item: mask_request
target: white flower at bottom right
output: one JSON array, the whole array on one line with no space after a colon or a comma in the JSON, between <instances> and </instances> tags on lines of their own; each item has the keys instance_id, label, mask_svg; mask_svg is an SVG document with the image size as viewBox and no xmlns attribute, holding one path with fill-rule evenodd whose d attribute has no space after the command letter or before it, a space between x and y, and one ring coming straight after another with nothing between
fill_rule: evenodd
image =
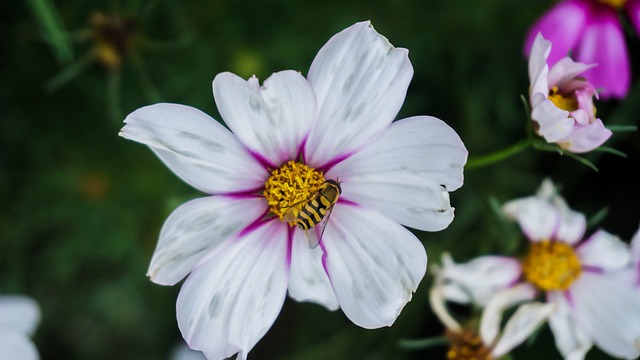
<instances>
[{"instance_id":1,"label":"white flower at bottom right","mask_svg":"<svg viewBox=\"0 0 640 360\"><path fill-rule=\"evenodd\" d=\"M514 200L504 205L503 210L507 216L517 221L530 243L529 253L521 260L522 281L545 295L547 303L555 303L555 311L548 320L559 350L566 359L582 359L593 344L613 356L626 359L637 359L640 355L640 292L629 283L627 274L633 263L631 249L616 236L600 230L584 240L586 221L585 216L570 209L556 191L552 183L546 179L535 196Z\"/></svg>"}]
</instances>

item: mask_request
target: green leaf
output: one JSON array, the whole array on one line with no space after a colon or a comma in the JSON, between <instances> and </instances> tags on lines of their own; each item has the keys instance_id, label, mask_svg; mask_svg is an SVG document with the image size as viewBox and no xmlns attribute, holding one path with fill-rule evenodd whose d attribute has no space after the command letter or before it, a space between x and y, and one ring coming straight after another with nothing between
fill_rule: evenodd
<instances>
[{"instance_id":1,"label":"green leaf","mask_svg":"<svg viewBox=\"0 0 640 360\"><path fill-rule=\"evenodd\" d=\"M49 0L28 0L27 3L40 27L44 38L52 47L59 62L67 63L73 59L73 51L69 35L59 14L56 7Z\"/></svg>"}]
</instances>

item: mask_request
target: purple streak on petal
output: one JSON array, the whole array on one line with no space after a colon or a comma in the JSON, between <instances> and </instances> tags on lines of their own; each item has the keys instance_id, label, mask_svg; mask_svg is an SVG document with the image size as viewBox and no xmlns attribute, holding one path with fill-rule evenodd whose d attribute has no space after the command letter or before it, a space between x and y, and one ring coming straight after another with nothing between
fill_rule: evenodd
<instances>
[{"instance_id":1,"label":"purple streak on petal","mask_svg":"<svg viewBox=\"0 0 640 360\"><path fill-rule=\"evenodd\" d=\"M324 172L325 173L327 172L334 166L348 158L354 154L354 152L349 152L351 153L344 154L334 157L326 163L322 165L315 167L318 169Z\"/></svg>"},{"instance_id":2,"label":"purple streak on petal","mask_svg":"<svg viewBox=\"0 0 640 360\"><path fill-rule=\"evenodd\" d=\"M581 268L582 271L599 274L601 274L605 273L605 271L604 269L600 267L587 265L583 265Z\"/></svg>"},{"instance_id":3,"label":"purple streak on petal","mask_svg":"<svg viewBox=\"0 0 640 360\"><path fill-rule=\"evenodd\" d=\"M574 299L570 289L568 290L566 290L563 294L565 297L569 306L569 307L573 308L575 303L574 304Z\"/></svg>"},{"instance_id":4,"label":"purple streak on petal","mask_svg":"<svg viewBox=\"0 0 640 360\"><path fill-rule=\"evenodd\" d=\"M308 139L309 135L308 134L304 136L298 148L296 159L302 159L302 161L305 165L306 163L306 157L307 159L305 152L306 146Z\"/></svg>"},{"instance_id":5,"label":"purple streak on petal","mask_svg":"<svg viewBox=\"0 0 640 360\"><path fill-rule=\"evenodd\" d=\"M359 206L361 205L357 203L350 200L345 199L342 197L341 196L338 200L338 203L346 205L355 206Z\"/></svg>"},{"instance_id":6,"label":"purple streak on petal","mask_svg":"<svg viewBox=\"0 0 640 360\"><path fill-rule=\"evenodd\" d=\"M554 65L557 61L566 56L570 50L574 49L578 43L586 24L587 25L589 5L587 0L567 0L559 3L542 16L531 28L528 33L526 38L524 51L527 58L530 54L531 48L538 33L541 33L545 39L551 41L552 45L551 52L546 63L550 66Z\"/></svg>"},{"instance_id":7,"label":"purple streak on petal","mask_svg":"<svg viewBox=\"0 0 640 360\"><path fill-rule=\"evenodd\" d=\"M258 153L251 150L248 150L251 155L264 167L267 172L268 173L269 173L269 169L275 169L279 167L277 165L272 163L266 158L262 155Z\"/></svg>"},{"instance_id":8,"label":"purple streak on petal","mask_svg":"<svg viewBox=\"0 0 640 360\"><path fill-rule=\"evenodd\" d=\"M235 192L230 192L218 194L217 196L230 198L237 199L243 199L252 198L263 197L262 191L263 192L264 191L264 187L260 187L254 189L246 190Z\"/></svg>"},{"instance_id":9,"label":"purple streak on petal","mask_svg":"<svg viewBox=\"0 0 640 360\"><path fill-rule=\"evenodd\" d=\"M626 10L632 23L634 26L638 34L640 35L640 0L629 0L626 5Z\"/></svg>"},{"instance_id":10,"label":"purple streak on petal","mask_svg":"<svg viewBox=\"0 0 640 360\"><path fill-rule=\"evenodd\" d=\"M289 226L287 230L287 250L286 259L287 267L288 271L290 271L291 265L293 236L294 236L295 227L293 227Z\"/></svg>"},{"instance_id":11,"label":"purple streak on petal","mask_svg":"<svg viewBox=\"0 0 640 360\"><path fill-rule=\"evenodd\" d=\"M269 209L262 214L262 215L252 222L239 232L236 238L237 239L241 238L252 232L262 226L278 218L276 216L272 217L266 218L267 213L268 215Z\"/></svg>"},{"instance_id":12,"label":"purple streak on petal","mask_svg":"<svg viewBox=\"0 0 640 360\"><path fill-rule=\"evenodd\" d=\"M322 259L322 265L325 272L325 273L329 279L329 280L333 287L332 279L329 273L327 264L327 260L328 254L324 245L323 241L321 240L319 244L320 247L323 252Z\"/></svg>"},{"instance_id":13,"label":"purple streak on petal","mask_svg":"<svg viewBox=\"0 0 640 360\"><path fill-rule=\"evenodd\" d=\"M578 46L576 57L578 61L586 63L598 63L597 67L584 71L583 76L597 88L602 88L601 98L623 98L627 94L630 84L630 62L622 28L615 9L604 5L594 4L591 10L589 23Z\"/></svg>"}]
</instances>

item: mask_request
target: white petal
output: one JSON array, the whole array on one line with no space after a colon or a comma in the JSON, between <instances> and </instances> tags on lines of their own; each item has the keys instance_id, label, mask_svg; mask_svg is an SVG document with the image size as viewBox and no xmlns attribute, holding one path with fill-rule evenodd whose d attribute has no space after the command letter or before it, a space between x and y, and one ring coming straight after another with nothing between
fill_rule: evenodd
<instances>
[{"instance_id":1,"label":"white petal","mask_svg":"<svg viewBox=\"0 0 640 360\"><path fill-rule=\"evenodd\" d=\"M37 349L33 343L25 334L17 332L10 331L0 328L0 360L39 360L39 355Z\"/></svg>"},{"instance_id":2,"label":"white petal","mask_svg":"<svg viewBox=\"0 0 640 360\"><path fill-rule=\"evenodd\" d=\"M427 256L424 247L411 232L376 211L364 207L338 203L334 208L330 221L326 228L321 244L325 253L324 264L341 307L349 319L357 325L366 328L376 328L392 325L405 304L409 301L426 271Z\"/></svg>"},{"instance_id":3,"label":"white petal","mask_svg":"<svg viewBox=\"0 0 640 360\"><path fill-rule=\"evenodd\" d=\"M631 253L628 246L616 236L610 234L603 230L599 230L583 243L577 247L576 252L582 265L608 271L620 270L628 267L631 263Z\"/></svg>"},{"instance_id":4,"label":"white petal","mask_svg":"<svg viewBox=\"0 0 640 360\"><path fill-rule=\"evenodd\" d=\"M309 71L308 78L316 94L318 103L318 117L316 126L311 135L305 151L307 161L317 167L339 156L348 154L361 147L387 127L392 122L402 105L413 71L406 49L396 49L382 36L375 31L369 22L360 22L333 36L321 49L314 60Z\"/></svg>"},{"instance_id":5,"label":"white petal","mask_svg":"<svg viewBox=\"0 0 640 360\"><path fill-rule=\"evenodd\" d=\"M533 299L536 294L536 289L529 284L522 283L507 289L497 292L487 304L482 314L480 324L480 335L484 344L488 346L494 343L500 330L500 325L502 318L502 313L508 308L518 303Z\"/></svg>"},{"instance_id":6,"label":"white petal","mask_svg":"<svg viewBox=\"0 0 640 360\"><path fill-rule=\"evenodd\" d=\"M514 284L521 274L521 269L519 261L514 258L498 256L482 256L465 263L455 264L447 260L438 272L438 278L443 284L443 290L446 298L451 301L463 303L473 302L479 305L484 306L496 292L507 288Z\"/></svg>"},{"instance_id":7,"label":"white petal","mask_svg":"<svg viewBox=\"0 0 640 360\"><path fill-rule=\"evenodd\" d=\"M534 196L521 199L514 200L507 203L503 206L503 211L507 217L518 222L522 230L529 239L533 241L548 240L552 238L556 232L559 226L560 218L557 208L545 200Z\"/></svg>"},{"instance_id":8,"label":"white petal","mask_svg":"<svg viewBox=\"0 0 640 360\"><path fill-rule=\"evenodd\" d=\"M606 352L614 356L629 359L636 359L640 354L640 316L640 292L631 286L625 279L612 274L598 274L584 271L581 276L572 284L571 291L573 302L573 312L576 319L591 336L595 344Z\"/></svg>"},{"instance_id":9,"label":"white petal","mask_svg":"<svg viewBox=\"0 0 640 360\"><path fill-rule=\"evenodd\" d=\"M640 227L633 236L631 241L630 243L631 249L633 256L635 262L640 263Z\"/></svg>"},{"instance_id":10,"label":"white petal","mask_svg":"<svg viewBox=\"0 0 640 360\"><path fill-rule=\"evenodd\" d=\"M467 151L457 134L447 125L439 119L424 116L409 118L395 122L371 145L336 165L327 173L327 177L339 179L342 183L343 197L351 201L372 207L404 225L422 230L435 231L441 230L449 225L453 218L454 213L449 201L448 191L457 190L463 183L463 169L467 156Z\"/></svg>"},{"instance_id":11,"label":"white petal","mask_svg":"<svg viewBox=\"0 0 640 360\"><path fill-rule=\"evenodd\" d=\"M583 214L574 211L568 208L562 199L556 194L547 196L546 194L539 194L535 196L514 200L507 203L503 206L503 210L508 217L517 221L528 238L533 241L546 240L560 240L569 244L574 244L581 240L586 228L586 219Z\"/></svg>"},{"instance_id":12,"label":"white petal","mask_svg":"<svg viewBox=\"0 0 640 360\"><path fill-rule=\"evenodd\" d=\"M445 326L447 330L456 333L461 333L461 326L449 312L447 308L444 294L443 289L439 280L432 288L429 293L429 300L432 311Z\"/></svg>"},{"instance_id":13,"label":"white petal","mask_svg":"<svg viewBox=\"0 0 640 360\"><path fill-rule=\"evenodd\" d=\"M6 330L27 335L31 335L35 330L40 320L41 315L39 305L32 299L27 297L15 295L7 295L5 296L0 296L0 329Z\"/></svg>"},{"instance_id":14,"label":"white petal","mask_svg":"<svg viewBox=\"0 0 640 360\"><path fill-rule=\"evenodd\" d=\"M560 142L560 145L570 151L576 153L583 153L591 151L603 144L608 139L612 136L612 131L604 127L604 125L600 119L596 119L594 122L588 125L580 126L576 126L570 134Z\"/></svg>"},{"instance_id":15,"label":"white petal","mask_svg":"<svg viewBox=\"0 0 640 360\"><path fill-rule=\"evenodd\" d=\"M171 356L171 360L207 360L202 352L190 349L186 344L180 344L179 346L175 347L173 351Z\"/></svg>"},{"instance_id":16,"label":"white petal","mask_svg":"<svg viewBox=\"0 0 640 360\"><path fill-rule=\"evenodd\" d=\"M541 99L532 109L531 118L538 123L539 127L536 131L541 136L549 143L555 143L565 139L565 138L571 134L576 120L569 118L569 112L559 108L548 99Z\"/></svg>"},{"instance_id":17,"label":"white petal","mask_svg":"<svg viewBox=\"0 0 640 360\"><path fill-rule=\"evenodd\" d=\"M551 42L547 40L539 33L538 33L533 43L529 59L528 68L531 87L530 92L532 96L531 101L532 108L536 106L538 101L533 95L541 93L543 94L547 94L549 90L548 83L547 81L549 69L546 61L551 49Z\"/></svg>"},{"instance_id":18,"label":"white petal","mask_svg":"<svg viewBox=\"0 0 640 360\"><path fill-rule=\"evenodd\" d=\"M177 321L183 336L191 348L202 351L210 359L222 359L239 352L238 359L246 359L247 354L272 325L280 311L286 295L288 269L286 227L278 221L272 221L257 228L245 236L220 245L211 259L193 272L184 283L177 300Z\"/></svg>"},{"instance_id":19,"label":"white petal","mask_svg":"<svg viewBox=\"0 0 640 360\"><path fill-rule=\"evenodd\" d=\"M229 131L215 120L199 110L184 105L161 103L140 108L128 115L120 135L128 139L148 145L175 174L192 186L208 194L253 190L263 185L269 175L266 170Z\"/></svg>"},{"instance_id":20,"label":"white petal","mask_svg":"<svg viewBox=\"0 0 640 360\"><path fill-rule=\"evenodd\" d=\"M328 276L325 272L322 262L323 251L320 247L310 248L306 237L303 231L295 228L292 241L291 267L289 279L289 296L297 301L308 301L317 303L326 307L331 310L335 310L339 308L339 304L331 286Z\"/></svg>"},{"instance_id":21,"label":"white petal","mask_svg":"<svg viewBox=\"0 0 640 360\"><path fill-rule=\"evenodd\" d=\"M301 145L315 123L316 101L314 93L306 79L300 73L293 71L284 71L272 74L264 83L262 87L259 86L258 79L254 77L246 81L236 75L227 72L218 74L213 81L213 90L216 103L222 117L233 132L248 148L264 157L275 167L286 161L295 159L301 149Z\"/></svg>"},{"instance_id":22,"label":"white petal","mask_svg":"<svg viewBox=\"0 0 640 360\"><path fill-rule=\"evenodd\" d=\"M149 269L147 274L153 282L164 285L173 285L182 279L190 272L217 246L224 241L235 236L244 228L261 217L267 211L267 204L264 198L240 198L221 196L216 196L192 200L182 205L172 212L165 222L161 231L157 247L153 255Z\"/></svg>"},{"instance_id":23,"label":"white petal","mask_svg":"<svg viewBox=\"0 0 640 360\"><path fill-rule=\"evenodd\" d=\"M547 320L554 311L556 305L552 304L532 303L520 306L516 312L511 317L506 324L503 330L500 338L493 349L492 354L494 358L498 358L507 353L527 339L543 322Z\"/></svg>"},{"instance_id":24,"label":"white petal","mask_svg":"<svg viewBox=\"0 0 640 360\"><path fill-rule=\"evenodd\" d=\"M547 293L548 301L556 305L555 311L549 319L549 324L554 336L557 348L566 360L582 360L585 356L592 346L591 338L588 334L576 321L571 313L569 306L565 297L564 293L557 291Z\"/></svg>"},{"instance_id":25,"label":"white petal","mask_svg":"<svg viewBox=\"0 0 640 360\"><path fill-rule=\"evenodd\" d=\"M561 89L562 89L564 85L585 71L598 65L596 64L587 64L575 62L569 57L564 57L557 62L550 70L548 76L548 84L549 88L556 86Z\"/></svg>"}]
</instances>

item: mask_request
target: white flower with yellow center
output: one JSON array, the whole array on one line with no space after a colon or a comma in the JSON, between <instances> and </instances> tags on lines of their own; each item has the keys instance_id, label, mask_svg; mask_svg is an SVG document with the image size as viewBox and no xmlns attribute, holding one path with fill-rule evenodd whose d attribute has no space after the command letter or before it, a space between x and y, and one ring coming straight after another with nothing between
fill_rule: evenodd
<instances>
[{"instance_id":1,"label":"white flower with yellow center","mask_svg":"<svg viewBox=\"0 0 640 360\"><path fill-rule=\"evenodd\" d=\"M547 302L556 304L556 310L549 320L559 351L568 359L582 359L594 343L604 351L614 356L627 359L636 359L640 354L640 295L630 284L626 275L631 265L631 252L628 246L617 237L601 230L583 240L586 224L584 215L571 210L557 193L551 181L545 181L536 196L517 200L505 204L504 211L510 217L518 221L523 231L531 242L529 252L522 261L523 280L533 288L545 292Z\"/></svg>"},{"instance_id":2,"label":"white flower with yellow center","mask_svg":"<svg viewBox=\"0 0 640 360\"><path fill-rule=\"evenodd\" d=\"M515 259L492 256L481 257L464 264L455 264L447 254L444 255L442 268L436 270L436 281L430 292L430 303L433 311L445 326L450 345L447 355L447 360L488 360L499 359L528 338L554 311L554 304L529 303L521 305L502 327L502 316L505 310L531 298L535 295L535 290L528 286L516 285L511 287L520 275ZM446 300L464 304L473 303L483 309L477 328L462 325L451 315L446 306ZM475 322L467 320L467 324Z\"/></svg>"},{"instance_id":3,"label":"white flower with yellow center","mask_svg":"<svg viewBox=\"0 0 640 360\"><path fill-rule=\"evenodd\" d=\"M127 116L121 136L148 145L172 171L189 184L211 196L190 201L176 209L165 222L148 273L154 283L173 285L188 275L177 300L178 326L191 348L203 351L209 359L221 359L237 353L242 360L275 321L287 293L295 300L316 302L332 310L340 307L355 324L369 329L392 325L425 274L427 259L423 245L403 225L432 232L446 228L454 216L447 192L461 187L467 152L458 135L442 121L432 117L419 116L392 122L403 102L413 72L407 50L395 48L365 21L354 25L334 36L317 54L306 79L296 71L283 71L272 75L261 86L255 77L246 81L231 73L218 74L212 84L217 108L231 132L198 109L174 104L157 104L139 109ZM320 246L309 248L307 234L315 233Z\"/></svg>"},{"instance_id":4,"label":"white flower with yellow center","mask_svg":"<svg viewBox=\"0 0 640 360\"><path fill-rule=\"evenodd\" d=\"M442 295L446 300L462 303L473 303L485 308L479 332L483 339L495 338L497 328L501 318L499 309L521 302L536 300L542 294L546 299L545 304L553 306L553 312L548 318L558 349L567 360L582 360L594 343L607 353L620 358L635 359L640 355L640 293L635 285L636 273L632 271L632 252L626 244L616 237L601 230L583 240L586 224L584 215L571 210L558 194L550 181L545 181L537 195L512 201L506 204L503 209L507 216L517 221L530 242L528 253L521 259L502 256L483 256L458 265L446 257L443 261L444 265L438 273ZM533 324L540 320L546 309L531 306L521 317L519 329L533 329ZM503 337L507 336L506 344L511 345L519 338L510 334L505 328ZM513 332L522 335L523 331Z\"/></svg>"},{"instance_id":5,"label":"white flower with yellow center","mask_svg":"<svg viewBox=\"0 0 640 360\"><path fill-rule=\"evenodd\" d=\"M40 320L40 309L36 302L30 298L22 296L10 295L0 296L0 359L5 360L36 360L40 359L37 349L30 338Z\"/></svg>"}]
</instances>

